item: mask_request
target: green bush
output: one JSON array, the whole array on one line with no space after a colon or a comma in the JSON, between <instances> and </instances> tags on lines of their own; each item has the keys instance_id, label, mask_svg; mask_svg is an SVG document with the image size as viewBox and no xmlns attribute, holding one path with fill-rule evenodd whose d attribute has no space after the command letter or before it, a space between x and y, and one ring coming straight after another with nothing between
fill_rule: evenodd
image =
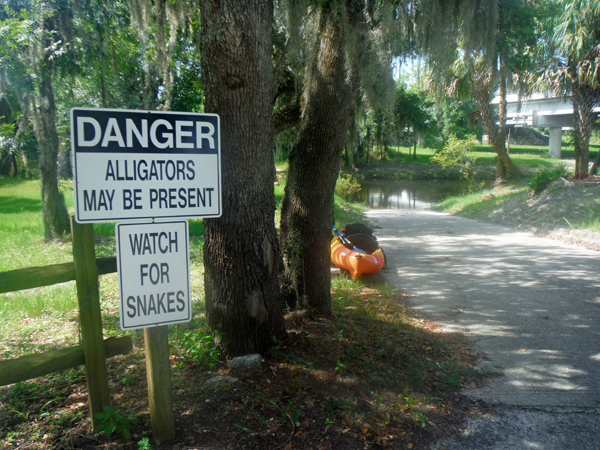
<instances>
[{"instance_id":1,"label":"green bush","mask_svg":"<svg viewBox=\"0 0 600 450\"><path fill-rule=\"evenodd\" d=\"M130 437L133 425L137 422L137 418L133 414L125 415L118 407L104 406L102 412L94 415L100 422L93 432L97 433L104 431L107 437L109 436L114 432L125 437Z\"/></svg>"},{"instance_id":2,"label":"green bush","mask_svg":"<svg viewBox=\"0 0 600 450\"><path fill-rule=\"evenodd\" d=\"M451 135L443 149L435 155L431 157L431 161L440 165L445 169L449 167L456 167L468 183L468 191L472 193L482 188L484 184L478 185L475 184L475 180L476 170L475 172L476 157L474 153L475 148L478 144L477 138L473 135L466 136L463 140L459 138L455 135Z\"/></svg>"},{"instance_id":3,"label":"green bush","mask_svg":"<svg viewBox=\"0 0 600 450\"><path fill-rule=\"evenodd\" d=\"M343 198L347 198L354 194L359 192L361 188L361 184L354 175L349 174L347 175L340 175L336 183L335 193Z\"/></svg>"},{"instance_id":4,"label":"green bush","mask_svg":"<svg viewBox=\"0 0 600 450\"><path fill-rule=\"evenodd\" d=\"M561 164L548 168L543 166L539 166L536 172L528 183L528 185L536 194L542 191L550 182L558 179L562 177L565 178L571 175L565 164Z\"/></svg>"},{"instance_id":5,"label":"green bush","mask_svg":"<svg viewBox=\"0 0 600 450\"><path fill-rule=\"evenodd\" d=\"M173 346L181 351L181 359L183 363L188 363L199 367L203 367L207 369L213 369L216 365L221 353L215 342L214 336L206 326L200 326L191 330L183 328L177 330L173 342Z\"/></svg>"}]
</instances>

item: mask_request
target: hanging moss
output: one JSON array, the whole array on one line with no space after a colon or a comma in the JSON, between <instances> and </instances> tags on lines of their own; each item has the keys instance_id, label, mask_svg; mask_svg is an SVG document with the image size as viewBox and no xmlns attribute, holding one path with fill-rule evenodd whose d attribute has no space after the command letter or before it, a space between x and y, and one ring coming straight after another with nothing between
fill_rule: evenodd
<instances>
[{"instance_id":1,"label":"hanging moss","mask_svg":"<svg viewBox=\"0 0 600 450\"><path fill-rule=\"evenodd\" d=\"M196 2L191 2L184 0L129 0L130 11L132 22L138 33L141 44L142 56L144 60L143 68L145 76L145 90L147 94L144 100L145 107L149 107L150 82L153 69L158 71L162 78L163 88L161 95L162 104L159 109L170 110L171 96L174 79L173 64L173 56L178 37L181 31L192 26L192 15L187 13L197 8Z\"/></svg>"}]
</instances>

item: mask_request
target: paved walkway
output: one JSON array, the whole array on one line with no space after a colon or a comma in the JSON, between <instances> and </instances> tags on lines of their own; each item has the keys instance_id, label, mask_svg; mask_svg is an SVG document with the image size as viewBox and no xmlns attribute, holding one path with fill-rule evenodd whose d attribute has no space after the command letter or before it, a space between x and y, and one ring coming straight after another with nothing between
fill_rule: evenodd
<instances>
[{"instance_id":1,"label":"paved walkway","mask_svg":"<svg viewBox=\"0 0 600 450\"><path fill-rule=\"evenodd\" d=\"M411 300L413 309L422 311L449 330L462 332L471 339L476 350L485 352L488 359L481 364L503 371L503 375L491 381L486 387L464 393L497 405L498 414L489 419L472 423L462 439L442 443L436 448L459 449L553 449L557 448L600 449L600 253L488 224L425 210L372 210L368 214L388 258L388 268L382 273L388 283L415 295Z\"/></svg>"}]
</instances>

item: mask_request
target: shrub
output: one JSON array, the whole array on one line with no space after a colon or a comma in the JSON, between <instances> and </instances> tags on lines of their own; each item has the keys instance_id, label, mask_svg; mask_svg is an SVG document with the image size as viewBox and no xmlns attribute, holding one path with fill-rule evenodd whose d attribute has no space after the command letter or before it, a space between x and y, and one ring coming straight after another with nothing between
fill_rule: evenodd
<instances>
[{"instance_id":1,"label":"shrub","mask_svg":"<svg viewBox=\"0 0 600 450\"><path fill-rule=\"evenodd\" d=\"M473 192L482 187L475 184L475 178L476 172L475 170L476 158L473 152L478 142L474 135L469 135L464 139L460 139L455 135L451 135L443 149L438 153L431 157L431 161L440 165L445 169L449 167L457 167L462 175L468 181L468 188L469 192Z\"/></svg>"},{"instance_id":2,"label":"shrub","mask_svg":"<svg viewBox=\"0 0 600 450\"><path fill-rule=\"evenodd\" d=\"M549 168L543 166L539 166L536 172L528 183L528 185L536 194L542 191L550 182L558 179L562 177L568 177L570 174L565 164L560 164Z\"/></svg>"},{"instance_id":3,"label":"shrub","mask_svg":"<svg viewBox=\"0 0 600 450\"><path fill-rule=\"evenodd\" d=\"M183 363L190 363L198 367L203 367L209 369L213 369L216 365L221 353L215 342L215 337L206 327L200 326L191 330L183 327L178 330L173 342L173 346L181 351L181 359Z\"/></svg>"},{"instance_id":4,"label":"shrub","mask_svg":"<svg viewBox=\"0 0 600 450\"><path fill-rule=\"evenodd\" d=\"M350 196L359 192L361 188L361 184L354 175L349 174L347 175L341 175L338 179L336 183L335 193L341 197L346 198L350 197Z\"/></svg>"},{"instance_id":5,"label":"shrub","mask_svg":"<svg viewBox=\"0 0 600 450\"><path fill-rule=\"evenodd\" d=\"M113 432L123 435L125 438L130 436L133 425L137 422L137 418L133 414L127 415L120 411L119 407L103 406L103 412L93 415L100 421L94 432L97 433L104 431L106 436L110 436Z\"/></svg>"}]
</instances>

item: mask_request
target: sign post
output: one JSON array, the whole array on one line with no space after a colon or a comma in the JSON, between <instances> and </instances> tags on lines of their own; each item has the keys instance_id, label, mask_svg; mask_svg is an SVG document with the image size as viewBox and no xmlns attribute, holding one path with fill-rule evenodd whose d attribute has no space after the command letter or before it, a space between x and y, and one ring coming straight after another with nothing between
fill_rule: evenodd
<instances>
[{"instance_id":1,"label":"sign post","mask_svg":"<svg viewBox=\"0 0 600 450\"><path fill-rule=\"evenodd\" d=\"M115 230L120 302L120 323L123 330L144 328L148 390L153 439L158 446L175 438L168 341L168 325L191 321L188 226L186 221L172 222L167 220L201 217L221 217L220 118L214 114L79 108L72 108L71 113L71 134L74 177L75 221L81 223L130 221L117 224Z\"/></svg>"},{"instance_id":2,"label":"sign post","mask_svg":"<svg viewBox=\"0 0 600 450\"><path fill-rule=\"evenodd\" d=\"M153 440L158 445L165 444L175 438L175 433L172 398L168 337L168 325L144 328L145 351L150 415Z\"/></svg>"}]
</instances>

